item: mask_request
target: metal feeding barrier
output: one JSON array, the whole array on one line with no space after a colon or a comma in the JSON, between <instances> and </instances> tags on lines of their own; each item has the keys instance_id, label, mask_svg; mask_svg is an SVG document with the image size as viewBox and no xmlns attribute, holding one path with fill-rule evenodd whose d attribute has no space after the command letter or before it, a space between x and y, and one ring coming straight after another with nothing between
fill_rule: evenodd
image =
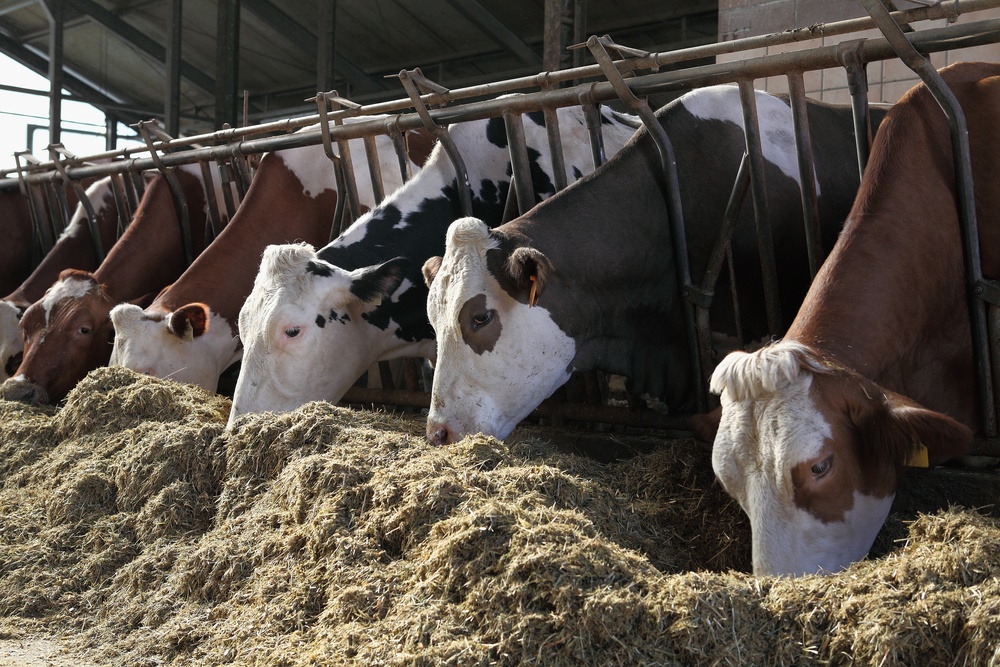
<instances>
[{"instance_id":1,"label":"metal feeding barrier","mask_svg":"<svg viewBox=\"0 0 1000 667\"><path fill-rule=\"evenodd\" d=\"M224 184L234 183L242 196L253 173L248 159L266 152L322 144L337 173L338 207L334 228L339 233L359 216L357 189L348 141L363 138L369 165L377 164L374 136L391 137L404 178L409 176L404 133L417 129L429 131L441 142L459 177L463 211L472 212L468 176L461 155L446 129L453 123L502 116L507 133L513 173L504 221L536 204L523 138L522 113L543 113L559 190L567 185L556 108L582 106L587 119L595 168L605 161L598 106L618 102L639 116L658 149L667 190L674 264L683 297L691 367L696 370L692 388L701 410L712 407L706 380L714 364L709 311L724 263L732 261L728 248L740 210L749 192L753 206L769 329L777 336L781 331L780 293L765 194L767 190L753 83L768 76L786 78L793 122L807 253L813 277L824 259L806 105L804 73L837 68L845 73L851 98L858 170L863 173L871 146L867 70L868 63L899 58L931 88L949 119L956 148L956 169L962 189L960 204L984 432L983 451L996 452L997 414L992 367L1000 367L1000 351L994 348L1000 331L1000 286L981 277L964 120L926 57L929 53L1000 42L1000 19L954 24L960 15L1000 7L1000 0L952 0L890 13L886 0L861 0L870 16L668 52L648 53L596 36L573 48L588 48L596 64L452 90L448 90L423 76L419 69L401 71L398 76L406 97L364 106L338 96L335 91L316 94L317 114L179 138L166 137L155 125L139 124L146 146L77 158L60 152L48 163L19 156L16 178L0 171L0 189L19 186L29 199L38 230L53 228L46 211L66 211L62 184L110 175L123 221L131 214L141 193L142 172L155 168L165 174L178 165L199 162L209 191L209 165L216 164ZM713 84L736 84L740 89L747 150L736 175L721 230L703 276L691 276L671 143L647 100L655 94L675 94ZM655 411L560 403L549 399L535 412L537 416L679 430L686 430L686 415L665 415ZM676 69L672 66L699 59L876 29L884 36ZM344 401L421 408L429 406L429 394L414 389L417 373L410 368L406 390L351 388ZM948 26L911 31L910 22L947 19ZM375 166L370 173L378 202L385 196L381 172ZM226 210L231 217L237 203L226 199ZM382 379L391 380L383 364Z\"/></svg>"}]
</instances>

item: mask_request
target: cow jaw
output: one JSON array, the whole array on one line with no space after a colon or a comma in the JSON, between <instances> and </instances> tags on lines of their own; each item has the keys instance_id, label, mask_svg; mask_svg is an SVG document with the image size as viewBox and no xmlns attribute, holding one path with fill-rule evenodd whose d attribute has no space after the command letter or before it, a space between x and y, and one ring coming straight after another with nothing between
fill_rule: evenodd
<instances>
[{"instance_id":1,"label":"cow jaw","mask_svg":"<svg viewBox=\"0 0 1000 667\"><path fill-rule=\"evenodd\" d=\"M209 312L207 331L202 334L187 340L171 332L164 317L148 315L137 306L130 304L120 304L112 310L111 317L116 333L110 364L123 366L144 374L196 385L210 391L217 391L220 374L231 364L239 360L242 350L229 322L218 313Z\"/></svg>"}]
</instances>

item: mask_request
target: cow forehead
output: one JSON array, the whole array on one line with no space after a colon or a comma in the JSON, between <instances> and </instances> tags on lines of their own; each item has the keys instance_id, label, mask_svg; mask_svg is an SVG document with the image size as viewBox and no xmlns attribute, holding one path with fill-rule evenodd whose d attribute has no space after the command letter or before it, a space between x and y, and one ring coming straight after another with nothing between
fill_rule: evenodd
<instances>
[{"instance_id":1,"label":"cow forehead","mask_svg":"<svg viewBox=\"0 0 1000 667\"><path fill-rule=\"evenodd\" d=\"M84 278L72 277L55 282L47 291L40 302L45 316L46 325L50 322L53 311L60 302L69 299L77 300L82 298L92 291L96 290L98 286L93 280Z\"/></svg>"},{"instance_id":2,"label":"cow forehead","mask_svg":"<svg viewBox=\"0 0 1000 667\"><path fill-rule=\"evenodd\" d=\"M490 274L486 262L486 252L498 246L498 242L490 236L484 224L471 217L454 222L449 228L445 252L437 274L430 287L427 304L429 317L433 323L445 330L437 332L438 336L449 335L448 331L458 323L461 310L469 300L480 294L485 295L489 292L488 283L496 288L497 284Z\"/></svg>"},{"instance_id":3,"label":"cow forehead","mask_svg":"<svg viewBox=\"0 0 1000 667\"><path fill-rule=\"evenodd\" d=\"M770 479L770 484L792 498L791 470L798 464L818 457L832 441L832 427L829 420L821 410L811 389L813 377L811 373L803 373L800 377L767 396L734 401L727 391L722 394L722 416L718 433L713 449L713 464L719 477L727 486L742 487L746 484L741 478L750 475L759 475Z\"/></svg>"}]
</instances>

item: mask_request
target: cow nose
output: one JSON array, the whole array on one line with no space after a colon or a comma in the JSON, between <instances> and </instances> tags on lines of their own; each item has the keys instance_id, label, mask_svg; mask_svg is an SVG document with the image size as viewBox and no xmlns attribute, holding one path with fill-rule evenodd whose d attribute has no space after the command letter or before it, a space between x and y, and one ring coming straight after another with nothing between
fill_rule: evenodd
<instances>
[{"instance_id":1,"label":"cow nose","mask_svg":"<svg viewBox=\"0 0 1000 667\"><path fill-rule=\"evenodd\" d=\"M5 400L14 401L30 404L38 404L47 403L48 397L43 388L32 382L20 376L6 380L0 388L0 393Z\"/></svg>"},{"instance_id":2,"label":"cow nose","mask_svg":"<svg viewBox=\"0 0 1000 667\"><path fill-rule=\"evenodd\" d=\"M434 422L428 422L427 429L427 439L433 444L439 446L447 445L453 442L453 432L448 428L447 424Z\"/></svg>"}]
</instances>

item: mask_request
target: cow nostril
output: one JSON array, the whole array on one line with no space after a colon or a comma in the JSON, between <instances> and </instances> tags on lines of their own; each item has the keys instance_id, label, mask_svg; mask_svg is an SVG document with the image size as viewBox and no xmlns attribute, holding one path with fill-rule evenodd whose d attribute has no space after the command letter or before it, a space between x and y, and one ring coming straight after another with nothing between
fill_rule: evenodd
<instances>
[{"instance_id":1,"label":"cow nostril","mask_svg":"<svg viewBox=\"0 0 1000 667\"><path fill-rule=\"evenodd\" d=\"M451 444L452 440L452 435L446 424L429 424L427 429L428 439L433 445L441 446Z\"/></svg>"}]
</instances>

